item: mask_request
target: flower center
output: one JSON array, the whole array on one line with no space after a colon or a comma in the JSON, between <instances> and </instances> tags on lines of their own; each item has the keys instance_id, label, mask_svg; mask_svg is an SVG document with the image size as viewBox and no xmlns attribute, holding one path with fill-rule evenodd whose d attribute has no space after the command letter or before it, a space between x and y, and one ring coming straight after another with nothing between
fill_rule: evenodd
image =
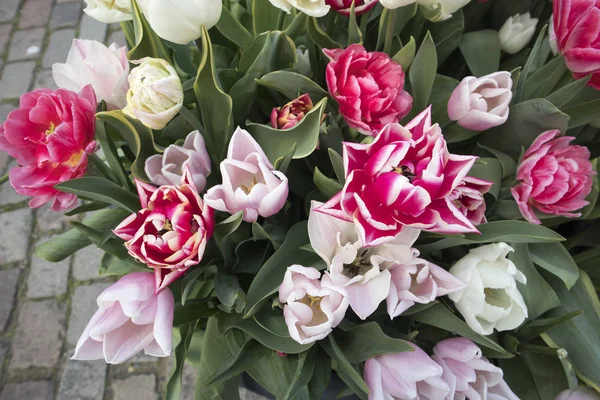
<instances>
[{"instance_id":1,"label":"flower center","mask_svg":"<svg viewBox=\"0 0 600 400\"><path fill-rule=\"evenodd\" d=\"M76 153L71 156L64 164L69 167L72 168L78 165L79 164L84 153L84 151L80 151L79 153Z\"/></svg>"},{"instance_id":2,"label":"flower center","mask_svg":"<svg viewBox=\"0 0 600 400\"><path fill-rule=\"evenodd\" d=\"M257 180L256 176L253 176L252 182L249 183L251 184L245 185L240 185L241 189L247 194L249 194L255 185L258 183Z\"/></svg>"},{"instance_id":3,"label":"flower center","mask_svg":"<svg viewBox=\"0 0 600 400\"><path fill-rule=\"evenodd\" d=\"M166 217L162 228L158 233L160 235L166 234L167 233L171 231L173 231L173 227L171 221L167 218Z\"/></svg>"},{"instance_id":4,"label":"flower center","mask_svg":"<svg viewBox=\"0 0 600 400\"><path fill-rule=\"evenodd\" d=\"M349 264L344 264L342 273L347 277L351 279L357 276L366 274L372 267L371 263L368 256L368 249L363 249L357 256L353 262Z\"/></svg>"},{"instance_id":5,"label":"flower center","mask_svg":"<svg viewBox=\"0 0 600 400\"><path fill-rule=\"evenodd\" d=\"M53 134L55 132L56 126L54 123L55 122L50 122L50 126L48 128L45 132L45 133L47 136Z\"/></svg>"},{"instance_id":6,"label":"flower center","mask_svg":"<svg viewBox=\"0 0 600 400\"><path fill-rule=\"evenodd\" d=\"M398 167L392 167L393 171L404 176L412 183L412 182L416 177L411 167L404 165L402 165Z\"/></svg>"},{"instance_id":7,"label":"flower center","mask_svg":"<svg viewBox=\"0 0 600 400\"><path fill-rule=\"evenodd\" d=\"M305 325L309 326L314 326L319 325L327 321L327 317L325 313L321 309L320 305L323 298L324 297L308 295L308 294L303 298L299 302L304 304L310 307L312 311L313 315L311 322Z\"/></svg>"}]
</instances>

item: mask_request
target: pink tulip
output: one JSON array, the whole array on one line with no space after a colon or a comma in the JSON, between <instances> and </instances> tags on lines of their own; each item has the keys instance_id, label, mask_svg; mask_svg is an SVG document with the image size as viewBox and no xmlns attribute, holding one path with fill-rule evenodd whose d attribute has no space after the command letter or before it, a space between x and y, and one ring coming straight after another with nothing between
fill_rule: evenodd
<instances>
[{"instance_id":1,"label":"pink tulip","mask_svg":"<svg viewBox=\"0 0 600 400\"><path fill-rule=\"evenodd\" d=\"M434 361L421 349L416 344L410 343L414 350L395 354L386 354L367 360L364 367L364 377L369 390L369 400L386 400L397 399L410 400L417 399L444 400L449 390L448 384L442 378L442 367Z\"/></svg>"},{"instance_id":2,"label":"pink tulip","mask_svg":"<svg viewBox=\"0 0 600 400\"><path fill-rule=\"evenodd\" d=\"M330 94L339 103L339 110L350 127L366 135L375 136L387 123L398 122L407 115L412 107L412 98L404 89L405 76L401 66L392 60L387 54L379 52L367 52L363 46L358 44L353 44L345 49L324 49L323 51L330 60L326 70L326 80Z\"/></svg>"},{"instance_id":3,"label":"pink tulip","mask_svg":"<svg viewBox=\"0 0 600 400\"><path fill-rule=\"evenodd\" d=\"M136 180L142 210L130 216L115 228L114 234L126 241L125 246L132 257L154 269L156 290L160 291L184 274L187 269L198 264L202 259L207 242L212 235L214 226L213 210L203 202L194 185L190 173L186 169L179 186L164 185L158 188Z\"/></svg>"},{"instance_id":4,"label":"pink tulip","mask_svg":"<svg viewBox=\"0 0 600 400\"><path fill-rule=\"evenodd\" d=\"M433 349L434 353L432 357L443 369L442 379L448 384L450 391L445 398L452 399L481 399L510 400L518 400L518 398L511 390L503 379L503 371L483 357L480 349L470 340L463 338L453 338L441 341Z\"/></svg>"},{"instance_id":5,"label":"pink tulip","mask_svg":"<svg viewBox=\"0 0 600 400\"><path fill-rule=\"evenodd\" d=\"M588 204L585 198L591 191L595 172L590 161L590 152L586 147L568 144L576 138L567 136L561 137L561 133L557 130L549 130L538 136L528 150L524 153L517 171L516 179L520 181L511 191L523 216L531 223L540 224L541 222L535 214L535 209L545 214L566 217L578 217L582 214L575 212Z\"/></svg>"},{"instance_id":6,"label":"pink tulip","mask_svg":"<svg viewBox=\"0 0 600 400\"><path fill-rule=\"evenodd\" d=\"M53 91L49 89L41 89L22 95L20 102L20 108L10 113L5 123L0 126L0 148L16 159L19 166L11 169L9 175L11 184L20 195L33 197L28 204L32 208L36 208L48 202L52 202L52 210L57 211L65 210L74 206L77 200L76 195L59 192L53 185L83 176L87 168L88 160L87 155L95 152L95 120L96 98L91 86L86 86L78 93L63 89Z\"/></svg>"},{"instance_id":7,"label":"pink tulip","mask_svg":"<svg viewBox=\"0 0 600 400\"><path fill-rule=\"evenodd\" d=\"M292 100L282 107L273 108L270 118L272 127L278 129L289 129L298 124L313 107L313 102L308 94L304 94L296 99Z\"/></svg>"},{"instance_id":8,"label":"pink tulip","mask_svg":"<svg viewBox=\"0 0 600 400\"><path fill-rule=\"evenodd\" d=\"M298 265L291 265L287 270L282 283L279 288L279 301L285 304L283 313L291 338L301 344L306 344L323 339L342 321L348 306L348 301L345 290L333 284L330 277L326 272L321 278L321 273L314 268L308 268Z\"/></svg>"},{"instance_id":9,"label":"pink tulip","mask_svg":"<svg viewBox=\"0 0 600 400\"><path fill-rule=\"evenodd\" d=\"M356 16L361 15L365 13L374 7L378 4L378 0L325 0L325 3L337 12L343 15L348 16L350 15L351 8L353 1L355 8L354 12Z\"/></svg>"},{"instance_id":10,"label":"pink tulip","mask_svg":"<svg viewBox=\"0 0 600 400\"><path fill-rule=\"evenodd\" d=\"M122 109L127 104L126 95L129 85L128 81L129 69L129 64L126 47L118 47L116 43L111 44L108 48L103 44L92 40L74 39L65 64L53 64L52 71L55 82L59 87L74 91L78 91L87 85L91 85L97 97L98 102L105 100L109 109Z\"/></svg>"},{"instance_id":11,"label":"pink tulip","mask_svg":"<svg viewBox=\"0 0 600 400\"><path fill-rule=\"evenodd\" d=\"M511 73L504 71L500 71L478 78L471 76L464 78L453 92L448 102L448 115L451 121L455 121L464 128L476 131L483 131L505 123L509 114L509 107L512 97L512 82Z\"/></svg>"},{"instance_id":12,"label":"pink tulip","mask_svg":"<svg viewBox=\"0 0 600 400\"><path fill-rule=\"evenodd\" d=\"M104 358L108 364L120 364L144 349L145 354L157 357L166 357L171 354L173 317L174 313L174 298L172 293L167 289L155 294L153 274L148 272L135 272L127 275L102 292L97 299L99 309L92 317L79 340L72 359L79 360L94 360Z\"/></svg>"},{"instance_id":13,"label":"pink tulip","mask_svg":"<svg viewBox=\"0 0 600 400\"><path fill-rule=\"evenodd\" d=\"M271 163L260 146L247 131L238 128L231 138L226 159L221 163L220 168L223 181L221 185L210 188L204 198L207 204L214 209L232 214L243 211L245 222L255 222L259 216L269 217L279 212L285 204L288 193L288 178L282 173L274 169Z\"/></svg>"},{"instance_id":14,"label":"pink tulip","mask_svg":"<svg viewBox=\"0 0 600 400\"><path fill-rule=\"evenodd\" d=\"M585 386L580 386L575 389L570 389L560 392L554 400L600 400L600 394L597 392Z\"/></svg>"},{"instance_id":15,"label":"pink tulip","mask_svg":"<svg viewBox=\"0 0 600 400\"><path fill-rule=\"evenodd\" d=\"M450 196L453 203L467 219L475 225L478 225L487 222L485 217L486 205L483 195L488 192L493 184L492 182L468 176L463 179L463 180L455 189Z\"/></svg>"},{"instance_id":16,"label":"pink tulip","mask_svg":"<svg viewBox=\"0 0 600 400\"><path fill-rule=\"evenodd\" d=\"M417 258L418 252L415 251L414 257L407 263L397 263L389 269L391 276L391 285L387 301L387 310L391 319L401 314L415 304L427 304L433 301L438 297L459 291L465 288L464 283L442 268L421 258Z\"/></svg>"},{"instance_id":17,"label":"pink tulip","mask_svg":"<svg viewBox=\"0 0 600 400\"><path fill-rule=\"evenodd\" d=\"M183 146L171 145L166 148L163 155L157 154L148 158L145 163L145 171L152 183L159 185L178 185L182 177L183 171L189 169L193 181L198 192L202 192L206 185L206 177L211 173L211 162L202 135L197 130L190 133L186 138Z\"/></svg>"},{"instance_id":18,"label":"pink tulip","mask_svg":"<svg viewBox=\"0 0 600 400\"><path fill-rule=\"evenodd\" d=\"M438 124L431 125L431 111L429 107L407 125L389 124L377 136L371 144L344 143L344 165L347 178L343 190L318 210L333 216L350 221L355 220L361 239L366 246L374 246L393 239L406 226L441 233L455 233L478 232L474 226L452 201L451 194L463 180L474 163L476 157L450 154Z\"/></svg>"},{"instance_id":19,"label":"pink tulip","mask_svg":"<svg viewBox=\"0 0 600 400\"><path fill-rule=\"evenodd\" d=\"M600 89L600 29L600 4L595 0L554 0L553 5L553 21L557 47L559 51L564 57L567 67L573 74L576 79L592 74L592 78L587 84L596 89Z\"/></svg>"}]
</instances>

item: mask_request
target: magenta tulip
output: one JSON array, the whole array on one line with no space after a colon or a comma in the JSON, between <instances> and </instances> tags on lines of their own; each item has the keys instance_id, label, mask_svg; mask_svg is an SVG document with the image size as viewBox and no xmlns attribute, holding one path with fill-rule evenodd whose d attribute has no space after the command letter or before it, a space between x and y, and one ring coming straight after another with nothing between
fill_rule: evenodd
<instances>
[{"instance_id":1,"label":"magenta tulip","mask_svg":"<svg viewBox=\"0 0 600 400\"><path fill-rule=\"evenodd\" d=\"M312 100L308 94L304 94L296 99L292 100L282 107L273 108L270 118L271 118L271 127L278 129L289 129L297 125L313 107L313 103Z\"/></svg>"},{"instance_id":2,"label":"magenta tulip","mask_svg":"<svg viewBox=\"0 0 600 400\"><path fill-rule=\"evenodd\" d=\"M365 13L374 7L378 4L378 0L325 0L325 3L330 6L334 10L342 15L349 16L351 11L352 3L354 3L354 12L356 16L361 15Z\"/></svg>"}]
</instances>

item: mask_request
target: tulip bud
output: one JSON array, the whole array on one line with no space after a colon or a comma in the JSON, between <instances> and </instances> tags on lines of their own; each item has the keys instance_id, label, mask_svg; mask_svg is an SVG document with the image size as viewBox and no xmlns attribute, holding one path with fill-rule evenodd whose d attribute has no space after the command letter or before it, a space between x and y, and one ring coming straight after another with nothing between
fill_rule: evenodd
<instances>
[{"instance_id":1,"label":"tulip bud","mask_svg":"<svg viewBox=\"0 0 600 400\"><path fill-rule=\"evenodd\" d=\"M529 12L522 14L517 14L508 18L502 27L499 32L499 37L502 50L510 54L515 54L522 50L530 42L534 35L538 19L531 17Z\"/></svg>"},{"instance_id":2,"label":"tulip bud","mask_svg":"<svg viewBox=\"0 0 600 400\"><path fill-rule=\"evenodd\" d=\"M162 59L148 57L141 60L141 64L132 70L128 78L130 87L127 96L127 106L123 109L124 113L139 120L146 126L152 129L158 130L163 128L177 115L183 104L183 90L181 82L176 71L169 63Z\"/></svg>"},{"instance_id":3,"label":"tulip bud","mask_svg":"<svg viewBox=\"0 0 600 400\"><path fill-rule=\"evenodd\" d=\"M84 0L87 6L83 11L91 17L101 22L109 24L110 23L114 23L131 20L133 19L130 0Z\"/></svg>"},{"instance_id":4,"label":"tulip bud","mask_svg":"<svg viewBox=\"0 0 600 400\"><path fill-rule=\"evenodd\" d=\"M282 107L273 108L271 115L271 123L274 129L290 129L300 122L313 107L313 102L308 94L305 94L291 101Z\"/></svg>"},{"instance_id":5,"label":"tulip bud","mask_svg":"<svg viewBox=\"0 0 600 400\"><path fill-rule=\"evenodd\" d=\"M375 6L379 2L376 0L325 0L326 4L330 6L337 12L345 16L349 16L352 4L354 1L354 12L356 16L363 14L368 11Z\"/></svg>"}]
</instances>

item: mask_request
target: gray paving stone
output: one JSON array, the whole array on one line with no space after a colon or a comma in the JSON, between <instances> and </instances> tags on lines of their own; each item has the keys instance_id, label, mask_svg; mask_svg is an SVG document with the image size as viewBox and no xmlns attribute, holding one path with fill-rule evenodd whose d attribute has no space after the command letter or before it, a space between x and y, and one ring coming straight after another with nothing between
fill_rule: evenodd
<instances>
[{"instance_id":1,"label":"gray paving stone","mask_svg":"<svg viewBox=\"0 0 600 400\"><path fill-rule=\"evenodd\" d=\"M50 20L50 27L54 29L56 28L69 27L76 26L80 20L81 8L83 2L68 2L68 3L55 4Z\"/></svg>"},{"instance_id":2,"label":"gray paving stone","mask_svg":"<svg viewBox=\"0 0 600 400\"><path fill-rule=\"evenodd\" d=\"M4 364L5 359L7 354L8 349L8 345L6 344L0 344L0 372L2 369L2 367Z\"/></svg>"},{"instance_id":3,"label":"gray paving stone","mask_svg":"<svg viewBox=\"0 0 600 400\"><path fill-rule=\"evenodd\" d=\"M68 223L69 219L73 219L75 217L65 217L63 213L57 212L51 210L50 205L47 204L35 210L37 222L36 226L37 232L45 233L53 231L61 231L65 230L69 227Z\"/></svg>"},{"instance_id":4,"label":"gray paving stone","mask_svg":"<svg viewBox=\"0 0 600 400\"><path fill-rule=\"evenodd\" d=\"M99 294L111 284L105 283L97 283L87 286L81 286L77 287L73 296L71 304L72 304L68 330L67 335L67 339L69 344L75 345L90 319L97 309L97 305L96 300Z\"/></svg>"},{"instance_id":5,"label":"gray paving stone","mask_svg":"<svg viewBox=\"0 0 600 400\"><path fill-rule=\"evenodd\" d=\"M0 25L0 56L3 54L9 41L12 28L13 27L9 24L3 24L5 25Z\"/></svg>"},{"instance_id":6,"label":"gray paving stone","mask_svg":"<svg viewBox=\"0 0 600 400\"><path fill-rule=\"evenodd\" d=\"M3 151L0 151L0 174L4 175L3 174L5 173L4 170L9 161L10 157L8 154ZM0 117L0 123L5 120ZM6 183L1 186L8 185L9 185L9 183Z\"/></svg>"},{"instance_id":7,"label":"gray paving stone","mask_svg":"<svg viewBox=\"0 0 600 400\"><path fill-rule=\"evenodd\" d=\"M49 17L52 6L52 1L48 0L26 0L21 8L19 23L19 28L27 28L45 26L48 22Z\"/></svg>"},{"instance_id":8,"label":"gray paving stone","mask_svg":"<svg viewBox=\"0 0 600 400\"><path fill-rule=\"evenodd\" d=\"M120 380L116 380L112 382L113 400L158 400L158 395L156 391L156 378L152 373L147 375L136 375Z\"/></svg>"},{"instance_id":9,"label":"gray paving stone","mask_svg":"<svg viewBox=\"0 0 600 400\"><path fill-rule=\"evenodd\" d=\"M0 105L0 123L3 123L6 119L9 113L13 111L13 110L17 108L18 107L12 104L2 104L4 105Z\"/></svg>"},{"instance_id":10,"label":"gray paving stone","mask_svg":"<svg viewBox=\"0 0 600 400\"><path fill-rule=\"evenodd\" d=\"M37 302L25 302L19 313L18 323L12 346L12 357L9 364L11 369L22 369L34 366L41 367L54 367L60 359L66 314L65 306L52 300Z\"/></svg>"},{"instance_id":11,"label":"gray paving stone","mask_svg":"<svg viewBox=\"0 0 600 400\"><path fill-rule=\"evenodd\" d=\"M0 214L0 225L3 229L0 229L0 265L11 262L24 260L27 254L29 239L31 228L32 213L30 209L26 208Z\"/></svg>"},{"instance_id":12,"label":"gray paving stone","mask_svg":"<svg viewBox=\"0 0 600 400\"><path fill-rule=\"evenodd\" d=\"M18 194L10 184L10 182L8 182L0 186L0 205L6 205L10 204L19 203L27 199L27 197L22 196Z\"/></svg>"},{"instance_id":13,"label":"gray paving stone","mask_svg":"<svg viewBox=\"0 0 600 400\"><path fill-rule=\"evenodd\" d=\"M58 393L57 400L102 400L104 396L104 387L107 370L107 366L103 360L87 361L82 361L68 360L62 373Z\"/></svg>"},{"instance_id":14,"label":"gray paving stone","mask_svg":"<svg viewBox=\"0 0 600 400\"><path fill-rule=\"evenodd\" d=\"M109 45L113 43L117 43L120 46L126 46L126 40L124 34L122 30L118 30L111 33L108 38L107 43Z\"/></svg>"},{"instance_id":15,"label":"gray paving stone","mask_svg":"<svg viewBox=\"0 0 600 400\"><path fill-rule=\"evenodd\" d=\"M2 0L0 3L0 22L9 22L15 17L21 0Z\"/></svg>"},{"instance_id":16,"label":"gray paving stone","mask_svg":"<svg viewBox=\"0 0 600 400\"><path fill-rule=\"evenodd\" d=\"M33 87L33 89L44 88L56 89L59 87L55 84L51 69L45 69L40 71L36 75Z\"/></svg>"},{"instance_id":17,"label":"gray paving stone","mask_svg":"<svg viewBox=\"0 0 600 400\"><path fill-rule=\"evenodd\" d=\"M73 276L78 280L87 280L94 279L99 277L98 273L100 262L104 253L103 251L95 246L89 246L79 251L74 255Z\"/></svg>"},{"instance_id":18,"label":"gray paving stone","mask_svg":"<svg viewBox=\"0 0 600 400\"><path fill-rule=\"evenodd\" d=\"M239 392L240 400L268 400L263 396L259 395L244 388L240 387Z\"/></svg>"},{"instance_id":19,"label":"gray paving stone","mask_svg":"<svg viewBox=\"0 0 600 400\"><path fill-rule=\"evenodd\" d=\"M30 273L27 284L27 297L32 298L54 297L66 293L69 273L69 267L70 257L58 263L54 263L43 260L34 255L31 260Z\"/></svg>"},{"instance_id":20,"label":"gray paving stone","mask_svg":"<svg viewBox=\"0 0 600 400\"><path fill-rule=\"evenodd\" d=\"M7 64L4 68L0 82L0 99L18 98L23 94L28 91L31 83L35 66L35 62L31 61L22 62Z\"/></svg>"},{"instance_id":21,"label":"gray paving stone","mask_svg":"<svg viewBox=\"0 0 600 400\"><path fill-rule=\"evenodd\" d=\"M95 40L103 43L105 39L107 31L108 25L104 23L98 21L83 12L81 20L80 25L79 37L83 39Z\"/></svg>"},{"instance_id":22,"label":"gray paving stone","mask_svg":"<svg viewBox=\"0 0 600 400\"><path fill-rule=\"evenodd\" d=\"M51 34L48 45L46 49L42 64L44 68L51 68L53 64L58 62L62 63L65 62L67 55L72 43L72 41L75 37L75 31L72 29L64 29L55 31Z\"/></svg>"},{"instance_id":23,"label":"gray paving stone","mask_svg":"<svg viewBox=\"0 0 600 400\"><path fill-rule=\"evenodd\" d=\"M180 395L180 400L194 400L195 398L194 394L196 381L198 373L194 367L187 363L184 364L182 379L182 387Z\"/></svg>"},{"instance_id":24,"label":"gray paving stone","mask_svg":"<svg viewBox=\"0 0 600 400\"><path fill-rule=\"evenodd\" d=\"M37 59L41 54L42 44L45 33L45 28L36 28L34 29L17 31L12 35L11 44L9 49L8 60L12 61L28 59Z\"/></svg>"},{"instance_id":25,"label":"gray paving stone","mask_svg":"<svg viewBox=\"0 0 600 400\"><path fill-rule=\"evenodd\" d=\"M20 269L12 269L10 270L0 271L0 331L4 331L6 329L13 307L14 307ZM4 359L5 351L1 358Z\"/></svg>"},{"instance_id":26,"label":"gray paving stone","mask_svg":"<svg viewBox=\"0 0 600 400\"><path fill-rule=\"evenodd\" d=\"M14 383L9 383L5 385L0 394L0 400L15 400L19 399L23 400L27 399L34 400L53 400L54 386L53 382L47 381L26 381L28 382Z\"/></svg>"}]
</instances>

